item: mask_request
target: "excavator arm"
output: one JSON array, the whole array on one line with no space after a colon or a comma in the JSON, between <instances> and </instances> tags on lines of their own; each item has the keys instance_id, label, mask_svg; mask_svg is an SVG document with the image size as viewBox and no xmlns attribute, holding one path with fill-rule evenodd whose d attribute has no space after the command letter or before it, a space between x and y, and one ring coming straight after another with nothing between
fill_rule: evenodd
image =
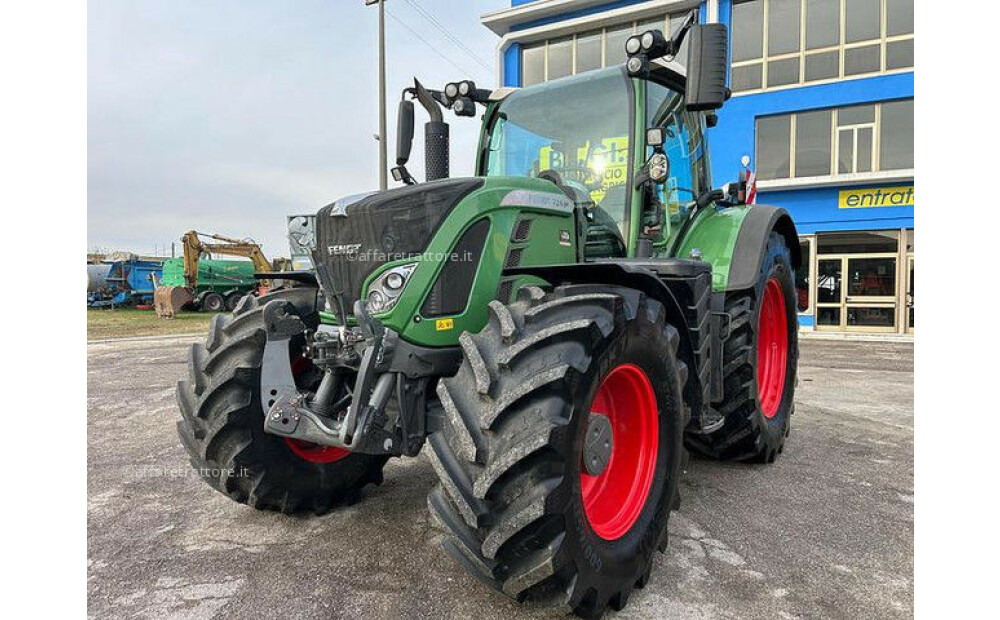
<instances>
[{"instance_id":1,"label":"excavator arm","mask_svg":"<svg viewBox=\"0 0 1000 620\"><path fill-rule=\"evenodd\" d=\"M251 241L241 240L216 234L203 234L191 229L182 238L184 253L184 276L186 286L193 291L196 286L198 275L198 263L202 254L238 256L249 258L257 272L270 272L274 270L270 262L264 255L259 245ZM201 241L200 237L210 238L224 243L206 243Z\"/></svg>"},{"instance_id":2,"label":"excavator arm","mask_svg":"<svg viewBox=\"0 0 1000 620\"><path fill-rule=\"evenodd\" d=\"M202 234L192 229L182 235L184 287L160 287L154 293L154 303L158 315L162 317L171 317L176 315L182 305L192 300L198 281L198 268L201 254L238 256L250 258L256 272L270 273L274 271L272 264L264 255L259 245L251 241L237 239L216 234ZM201 237L212 239L221 243L207 243L202 241ZM265 280L261 282L266 286L270 283Z\"/></svg>"}]
</instances>

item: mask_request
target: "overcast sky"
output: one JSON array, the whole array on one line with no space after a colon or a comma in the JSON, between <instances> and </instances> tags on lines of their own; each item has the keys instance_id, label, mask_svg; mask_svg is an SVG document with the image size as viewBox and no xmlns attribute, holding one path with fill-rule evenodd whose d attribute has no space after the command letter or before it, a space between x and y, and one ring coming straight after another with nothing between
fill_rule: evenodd
<instances>
[{"instance_id":1,"label":"overcast sky","mask_svg":"<svg viewBox=\"0 0 1000 620\"><path fill-rule=\"evenodd\" d=\"M313 213L336 197L377 188L378 149L372 135L378 132L377 69L377 7L365 7L363 0L297 0L290 2L245 0L89 0L88 13L88 249L129 250L144 253L167 246L189 229L257 239L268 256L288 256L284 227L286 214ZM387 0L389 162L395 145L395 111L400 91L416 77L437 88L449 81L470 77L482 86L495 86L495 47L499 39L478 22L481 13L509 6L509 1ZM471 174L478 121L452 116L452 175ZM423 178L422 118L419 108L411 171ZM421 8L476 55L461 49L419 12Z\"/></svg>"}]
</instances>

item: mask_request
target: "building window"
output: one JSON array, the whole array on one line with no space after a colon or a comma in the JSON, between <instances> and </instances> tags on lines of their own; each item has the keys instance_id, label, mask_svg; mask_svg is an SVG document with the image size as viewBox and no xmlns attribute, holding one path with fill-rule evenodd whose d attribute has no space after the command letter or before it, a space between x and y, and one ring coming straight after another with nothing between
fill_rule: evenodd
<instances>
[{"instance_id":1,"label":"building window","mask_svg":"<svg viewBox=\"0 0 1000 620\"><path fill-rule=\"evenodd\" d=\"M863 75L913 69L914 51L913 0L744 0L733 5L731 22L732 56L731 88L735 93Z\"/></svg>"},{"instance_id":2,"label":"building window","mask_svg":"<svg viewBox=\"0 0 1000 620\"><path fill-rule=\"evenodd\" d=\"M521 55L522 87L625 62L626 54L624 49L625 41L634 34L657 28L667 36L681 24L687 12L656 18L647 18L637 21L630 21L563 37L548 39L523 45ZM675 58L682 64L686 63L687 45L686 39Z\"/></svg>"},{"instance_id":3,"label":"building window","mask_svg":"<svg viewBox=\"0 0 1000 620\"><path fill-rule=\"evenodd\" d=\"M765 180L839 175L913 169L913 99L757 118L756 126L757 150L756 164L758 179Z\"/></svg>"}]
</instances>

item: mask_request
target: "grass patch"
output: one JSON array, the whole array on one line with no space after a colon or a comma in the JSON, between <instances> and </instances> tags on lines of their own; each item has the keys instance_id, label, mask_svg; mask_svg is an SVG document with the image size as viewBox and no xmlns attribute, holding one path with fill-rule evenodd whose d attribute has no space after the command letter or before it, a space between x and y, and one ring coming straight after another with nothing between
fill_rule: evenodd
<instances>
[{"instance_id":1,"label":"grass patch","mask_svg":"<svg viewBox=\"0 0 1000 620\"><path fill-rule=\"evenodd\" d=\"M207 312L182 312L174 319L160 319L153 310L141 310L130 308L121 308L109 309L93 308L87 310L87 340L97 340L113 338L199 333L207 333L213 313Z\"/></svg>"}]
</instances>

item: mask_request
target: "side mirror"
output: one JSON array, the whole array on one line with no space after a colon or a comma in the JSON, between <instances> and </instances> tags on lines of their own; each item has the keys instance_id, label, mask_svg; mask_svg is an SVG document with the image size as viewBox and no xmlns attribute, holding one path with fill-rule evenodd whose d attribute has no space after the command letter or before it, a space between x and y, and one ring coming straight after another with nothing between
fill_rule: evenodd
<instances>
[{"instance_id":1,"label":"side mirror","mask_svg":"<svg viewBox=\"0 0 1000 620\"><path fill-rule=\"evenodd\" d=\"M407 162L410 156L414 132L414 106L412 101L404 99L400 101L397 118L397 135L396 162L398 166L404 166Z\"/></svg>"},{"instance_id":2,"label":"side mirror","mask_svg":"<svg viewBox=\"0 0 1000 620\"><path fill-rule=\"evenodd\" d=\"M714 110L722 107L728 96L726 85L727 53L728 35L726 26L718 23L694 25L688 34L688 56L686 94L686 108L690 111Z\"/></svg>"}]
</instances>

